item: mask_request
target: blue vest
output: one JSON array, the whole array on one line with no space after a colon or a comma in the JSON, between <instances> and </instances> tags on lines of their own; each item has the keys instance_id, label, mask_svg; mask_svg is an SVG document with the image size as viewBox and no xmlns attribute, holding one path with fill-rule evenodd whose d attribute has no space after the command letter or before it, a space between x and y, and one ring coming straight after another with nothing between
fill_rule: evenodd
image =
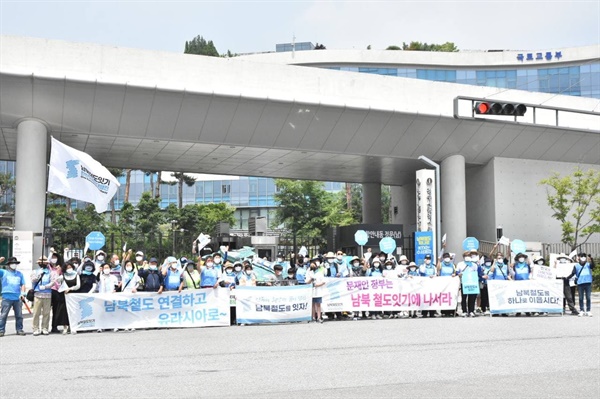
<instances>
[{"instance_id":1,"label":"blue vest","mask_svg":"<svg viewBox=\"0 0 600 399\"><path fill-rule=\"evenodd\" d=\"M516 263L514 269L515 267L515 280L528 280L529 278L529 265L525 263Z\"/></svg>"},{"instance_id":2,"label":"blue vest","mask_svg":"<svg viewBox=\"0 0 600 399\"><path fill-rule=\"evenodd\" d=\"M488 279L484 279L481 277L480 276L480 281L485 285L487 284L487 280L489 279L493 279L493 275L491 275L491 265L488 267L484 265L484 266L481 267L481 276L483 276L487 275L488 277Z\"/></svg>"},{"instance_id":3,"label":"blue vest","mask_svg":"<svg viewBox=\"0 0 600 399\"><path fill-rule=\"evenodd\" d=\"M42 272L41 277L41 282L39 279L38 282L34 283L35 288L35 292L45 293L49 294L52 291L50 287L48 287L51 281L50 271L47 269L45 269L45 272ZM40 290L40 286L45 286L45 290ZM38 277L40 276L38 273Z\"/></svg>"},{"instance_id":4,"label":"blue vest","mask_svg":"<svg viewBox=\"0 0 600 399\"><path fill-rule=\"evenodd\" d=\"M375 268L374 270L373 268L368 271L370 272L369 275L371 277L382 277L382 273L379 268Z\"/></svg>"},{"instance_id":5,"label":"blue vest","mask_svg":"<svg viewBox=\"0 0 600 399\"><path fill-rule=\"evenodd\" d=\"M443 262L441 263L440 276L452 276L452 275L454 272L454 265L453 263L449 263Z\"/></svg>"},{"instance_id":6,"label":"blue vest","mask_svg":"<svg viewBox=\"0 0 600 399\"><path fill-rule=\"evenodd\" d=\"M1 283L2 291L2 297L8 300L18 300L21 292L21 286L25 284L24 276L20 271L16 270L15 271L9 270L0 270Z\"/></svg>"},{"instance_id":7,"label":"blue vest","mask_svg":"<svg viewBox=\"0 0 600 399\"><path fill-rule=\"evenodd\" d=\"M432 276L436 274L436 270L434 265L432 264L427 265L425 264L424 266L425 272L420 274L423 274L421 275L428 277Z\"/></svg>"},{"instance_id":8,"label":"blue vest","mask_svg":"<svg viewBox=\"0 0 600 399\"><path fill-rule=\"evenodd\" d=\"M209 268L207 267L202 270L201 275L201 285L202 287L209 286L213 286L217 283L218 273L218 272L216 268Z\"/></svg>"},{"instance_id":9,"label":"blue vest","mask_svg":"<svg viewBox=\"0 0 600 399\"><path fill-rule=\"evenodd\" d=\"M305 276L306 274L306 269L303 265L303 267L299 267L296 272L296 279L298 282L298 284L305 284L306 282Z\"/></svg>"},{"instance_id":10,"label":"blue vest","mask_svg":"<svg viewBox=\"0 0 600 399\"><path fill-rule=\"evenodd\" d=\"M496 263L493 278L495 280L507 280L508 278L508 272L507 265L503 263L504 264L500 264Z\"/></svg>"},{"instance_id":11,"label":"blue vest","mask_svg":"<svg viewBox=\"0 0 600 399\"><path fill-rule=\"evenodd\" d=\"M577 278L577 285L585 284L587 283L591 283L592 281L592 277L590 265L591 264L587 263L583 266L581 266L578 262L575 266L576 270L576 274Z\"/></svg>"},{"instance_id":12,"label":"blue vest","mask_svg":"<svg viewBox=\"0 0 600 399\"><path fill-rule=\"evenodd\" d=\"M181 277L182 271L180 270L173 271L171 268L169 268L166 275L164 283L166 290L170 291L174 290L178 290L181 283Z\"/></svg>"}]
</instances>

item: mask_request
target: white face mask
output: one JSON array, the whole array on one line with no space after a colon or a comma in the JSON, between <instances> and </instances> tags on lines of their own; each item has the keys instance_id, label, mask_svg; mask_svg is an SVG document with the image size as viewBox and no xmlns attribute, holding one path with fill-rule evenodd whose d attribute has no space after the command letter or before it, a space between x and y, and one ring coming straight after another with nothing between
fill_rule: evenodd
<instances>
[{"instance_id":1,"label":"white face mask","mask_svg":"<svg viewBox=\"0 0 600 399\"><path fill-rule=\"evenodd\" d=\"M491 262L485 262L486 267L491 267Z\"/></svg>"},{"instance_id":2,"label":"white face mask","mask_svg":"<svg viewBox=\"0 0 600 399\"><path fill-rule=\"evenodd\" d=\"M497 262L501 264L504 263L504 259L502 258L497 258Z\"/></svg>"},{"instance_id":3,"label":"white face mask","mask_svg":"<svg viewBox=\"0 0 600 399\"><path fill-rule=\"evenodd\" d=\"M206 265L208 267L213 267L214 263L213 265L213 262L207 262Z\"/></svg>"},{"instance_id":4,"label":"white face mask","mask_svg":"<svg viewBox=\"0 0 600 399\"><path fill-rule=\"evenodd\" d=\"M521 257L522 258L518 258L518 262L521 263L523 263L525 259Z\"/></svg>"},{"instance_id":5,"label":"white face mask","mask_svg":"<svg viewBox=\"0 0 600 399\"><path fill-rule=\"evenodd\" d=\"M338 260L342 260L343 259L342 255L340 255L336 257Z\"/></svg>"},{"instance_id":6,"label":"white face mask","mask_svg":"<svg viewBox=\"0 0 600 399\"><path fill-rule=\"evenodd\" d=\"M335 259L333 258L327 258L327 262L329 263L333 263Z\"/></svg>"},{"instance_id":7,"label":"white face mask","mask_svg":"<svg viewBox=\"0 0 600 399\"><path fill-rule=\"evenodd\" d=\"M374 264L373 262L373 267L375 268L379 268L380 264L380 263L375 262Z\"/></svg>"},{"instance_id":8,"label":"white face mask","mask_svg":"<svg viewBox=\"0 0 600 399\"><path fill-rule=\"evenodd\" d=\"M277 262L281 263L282 261L283 263L283 258L277 258Z\"/></svg>"},{"instance_id":9,"label":"white face mask","mask_svg":"<svg viewBox=\"0 0 600 399\"><path fill-rule=\"evenodd\" d=\"M76 272L72 269L66 269L66 274L71 275L75 273Z\"/></svg>"},{"instance_id":10,"label":"white face mask","mask_svg":"<svg viewBox=\"0 0 600 399\"><path fill-rule=\"evenodd\" d=\"M319 267L321 263L320 261L316 261L315 263L317 267Z\"/></svg>"},{"instance_id":11,"label":"white face mask","mask_svg":"<svg viewBox=\"0 0 600 399\"><path fill-rule=\"evenodd\" d=\"M540 260L536 263L539 265L544 265L544 261L542 260Z\"/></svg>"},{"instance_id":12,"label":"white face mask","mask_svg":"<svg viewBox=\"0 0 600 399\"><path fill-rule=\"evenodd\" d=\"M120 264L120 259L119 261L118 259L113 262L113 263L115 266L119 266Z\"/></svg>"},{"instance_id":13,"label":"white face mask","mask_svg":"<svg viewBox=\"0 0 600 399\"><path fill-rule=\"evenodd\" d=\"M137 262L141 262L143 259L143 257L141 256L136 256L136 260Z\"/></svg>"},{"instance_id":14,"label":"white face mask","mask_svg":"<svg viewBox=\"0 0 600 399\"><path fill-rule=\"evenodd\" d=\"M215 264L220 264L221 262L221 258L215 258L213 259Z\"/></svg>"},{"instance_id":15,"label":"white face mask","mask_svg":"<svg viewBox=\"0 0 600 399\"><path fill-rule=\"evenodd\" d=\"M16 270L17 266L17 264L10 264L9 267L10 269L15 270Z\"/></svg>"},{"instance_id":16,"label":"white face mask","mask_svg":"<svg viewBox=\"0 0 600 399\"><path fill-rule=\"evenodd\" d=\"M50 263L55 264L57 263L57 259L55 258L51 258L50 261Z\"/></svg>"},{"instance_id":17,"label":"white face mask","mask_svg":"<svg viewBox=\"0 0 600 399\"><path fill-rule=\"evenodd\" d=\"M236 272L238 272L242 270L242 268L238 266L237 266L234 268Z\"/></svg>"},{"instance_id":18,"label":"white face mask","mask_svg":"<svg viewBox=\"0 0 600 399\"><path fill-rule=\"evenodd\" d=\"M579 261L585 262L587 259L587 257L583 256L579 258Z\"/></svg>"},{"instance_id":19,"label":"white face mask","mask_svg":"<svg viewBox=\"0 0 600 399\"><path fill-rule=\"evenodd\" d=\"M102 255L98 255L100 256L97 256L97 260L100 261L102 261L106 258Z\"/></svg>"},{"instance_id":20,"label":"white face mask","mask_svg":"<svg viewBox=\"0 0 600 399\"><path fill-rule=\"evenodd\" d=\"M473 262L477 262L479 260L479 256L477 255L473 255L472 257L471 255L471 259Z\"/></svg>"},{"instance_id":21,"label":"white face mask","mask_svg":"<svg viewBox=\"0 0 600 399\"><path fill-rule=\"evenodd\" d=\"M252 274L252 270L247 270L246 273L247 275L251 275Z\"/></svg>"},{"instance_id":22,"label":"white face mask","mask_svg":"<svg viewBox=\"0 0 600 399\"><path fill-rule=\"evenodd\" d=\"M110 274L110 269L103 269L103 274L108 275Z\"/></svg>"},{"instance_id":23,"label":"white face mask","mask_svg":"<svg viewBox=\"0 0 600 399\"><path fill-rule=\"evenodd\" d=\"M426 261L425 259L425 264L427 265L431 264L431 260L427 259Z\"/></svg>"},{"instance_id":24,"label":"white face mask","mask_svg":"<svg viewBox=\"0 0 600 399\"><path fill-rule=\"evenodd\" d=\"M561 259L560 258L559 263L563 263L564 264L568 263L568 260L566 259Z\"/></svg>"},{"instance_id":25,"label":"white face mask","mask_svg":"<svg viewBox=\"0 0 600 399\"><path fill-rule=\"evenodd\" d=\"M445 259L444 257L444 262L449 263L450 262L450 258L446 257Z\"/></svg>"},{"instance_id":26,"label":"white face mask","mask_svg":"<svg viewBox=\"0 0 600 399\"><path fill-rule=\"evenodd\" d=\"M127 272L131 272L133 271L133 267L131 266L127 266L126 269Z\"/></svg>"},{"instance_id":27,"label":"white face mask","mask_svg":"<svg viewBox=\"0 0 600 399\"><path fill-rule=\"evenodd\" d=\"M360 266L359 265L359 262L353 262L353 266L356 267Z\"/></svg>"},{"instance_id":28,"label":"white face mask","mask_svg":"<svg viewBox=\"0 0 600 399\"><path fill-rule=\"evenodd\" d=\"M464 258L464 261L467 262L471 262L471 260L472 260L470 256L468 256Z\"/></svg>"},{"instance_id":29,"label":"white face mask","mask_svg":"<svg viewBox=\"0 0 600 399\"><path fill-rule=\"evenodd\" d=\"M392 268L392 265L386 265L386 269L389 270L393 269Z\"/></svg>"}]
</instances>

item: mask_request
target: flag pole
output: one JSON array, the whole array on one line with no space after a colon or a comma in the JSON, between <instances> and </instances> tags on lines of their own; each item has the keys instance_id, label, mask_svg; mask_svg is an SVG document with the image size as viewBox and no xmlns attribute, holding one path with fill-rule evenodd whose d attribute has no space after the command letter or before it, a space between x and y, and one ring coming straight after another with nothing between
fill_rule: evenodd
<instances>
[{"instance_id":1,"label":"flag pole","mask_svg":"<svg viewBox=\"0 0 600 399\"><path fill-rule=\"evenodd\" d=\"M52 140L50 142L50 147L51 147L50 151L46 151L46 164L47 168L45 186L45 199L44 206L43 223L42 240L41 253L41 257L45 256L44 255L44 251L46 240L46 227L48 200L48 191L49 169L50 165L49 164L50 160L49 159L52 148ZM52 139L52 136L50 134L50 138Z\"/></svg>"}]
</instances>

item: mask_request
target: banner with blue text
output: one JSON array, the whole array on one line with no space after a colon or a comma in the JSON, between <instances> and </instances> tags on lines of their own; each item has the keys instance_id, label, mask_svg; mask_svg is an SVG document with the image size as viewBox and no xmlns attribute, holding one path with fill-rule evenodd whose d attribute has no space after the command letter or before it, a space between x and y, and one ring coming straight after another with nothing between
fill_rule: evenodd
<instances>
[{"instance_id":1,"label":"banner with blue text","mask_svg":"<svg viewBox=\"0 0 600 399\"><path fill-rule=\"evenodd\" d=\"M145 292L133 293L81 294L69 294L65 295L71 331L80 331L100 329L129 328L170 328L191 327L230 326L229 289L212 289L185 290L180 293L167 291L161 294Z\"/></svg>"},{"instance_id":2,"label":"banner with blue text","mask_svg":"<svg viewBox=\"0 0 600 399\"><path fill-rule=\"evenodd\" d=\"M263 287L241 286L236 287L234 291L236 299L236 318L238 324L283 323L281 322L311 321L312 291L312 285L299 285L297 286Z\"/></svg>"},{"instance_id":3,"label":"banner with blue text","mask_svg":"<svg viewBox=\"0 0 600 399\"><path fill-rule=\"evenodd\" d=\"M563 307L563 281L554 279L556 280L521 280L517 281L499 280L492 280L488 281L488 289L490 308L492 314L527 312L535 312L562 313Z\"/></svg>"},{"instance_id":4,"label":"banner with blue text","mask_svg":"<svg viewBox=\"0 0 600 399\"><path fill-rule=\"evenodd\" d=\"M456 308L460 279L456 277L417 277L394 279L360 277L358 278L334 279L326 279L324 291L322 310L326 312L349 311L395 311L418 310L450 310Z\"/></svg>"}]
</instances>

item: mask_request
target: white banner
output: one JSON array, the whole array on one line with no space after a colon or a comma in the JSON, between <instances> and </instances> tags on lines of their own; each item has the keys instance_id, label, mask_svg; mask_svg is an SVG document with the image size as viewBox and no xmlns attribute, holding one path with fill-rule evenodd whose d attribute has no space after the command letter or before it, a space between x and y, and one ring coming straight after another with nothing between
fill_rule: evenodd
<instances>
[{"instance_id":1,"label":"white banner","mask_svg":"<svg viewBox=\"0 0 600 399\"><path fill-rule=\"evenodd\" d=\"M140 292L136 293L78 294L69 294L65 295L71 330L76 331L121 328L170 328L191 327L230 326L229 289L213 289L185 290L180 293L173 291L168 291L161 294Z\"/></svg>"},{"instance_id":2,"label":"white banner","mask_svg":"<svg viewBox=\"0 0 600 399\"><path fill-rule=\"evenodd\" d=\"M307 321L311 321L312 297L312 285L299 285L295 286L265 287L239 286L234 290L236 300L236 316L238 324L281 323L282 322Z\"/></svg>"},{"instance_id":3,"label":"white banner","mask_svg":"<svg viewBox=\"0 0 600 399\"><path fill-rule=\"evenodd\" d=\"M48 180L48 191L60 195L70 198L87 202L94 204L97 212L101 213L107 210L109 202L116 193L120 184L117 180L104 166L87 154L65 145L51 137L51 153Z\"/></svg>"},{"instance_id":4,"label":"white banner","mask_svg":"<svg viewBox=\"0 0 600 399\"><path fill-rule=\"evenodd\" d=\"M556 266L556 277L560 278L564 278L568 277L572 273L576 263L557 263Z\"/></svg>"},{"instance_id":5,"label":"white banner","mask_svg":"<svg viewBox=\"0 0 600 399\"><path fill-rule=\"evenodd\" d=\"M448 310L456 308L460 279L456 277L416 277L404 279L392 279L360 277L359 278L327 279L325 283L322 310L326 312L349 311L361 311L365 310L378 311L431 310Z\"/></svg>"},{"instance_id":6,"label":"white banner","mask_svg":"<svg viewBox=\"0 0 600 399\"><path fill-rule=\"evenodd\" d=\"M490 280L488 283L488 289L490 308L492 314L524 312L537 312L562 313L563 307L563 284L562 280L523 280L517 281L495 280Z\"/></svg>"},{"instance_id":7,"label":"white banner","mask_svg":"<svg viewBox=\"0 0 600 399\"><path fill-rule=\"evenodd\" d=\"M533 265L532 270L532 279L537 280L552 280L556 278L555 273L556 275L556 270L548 266L538 265Z\"/></svg>"}]
</instances>

